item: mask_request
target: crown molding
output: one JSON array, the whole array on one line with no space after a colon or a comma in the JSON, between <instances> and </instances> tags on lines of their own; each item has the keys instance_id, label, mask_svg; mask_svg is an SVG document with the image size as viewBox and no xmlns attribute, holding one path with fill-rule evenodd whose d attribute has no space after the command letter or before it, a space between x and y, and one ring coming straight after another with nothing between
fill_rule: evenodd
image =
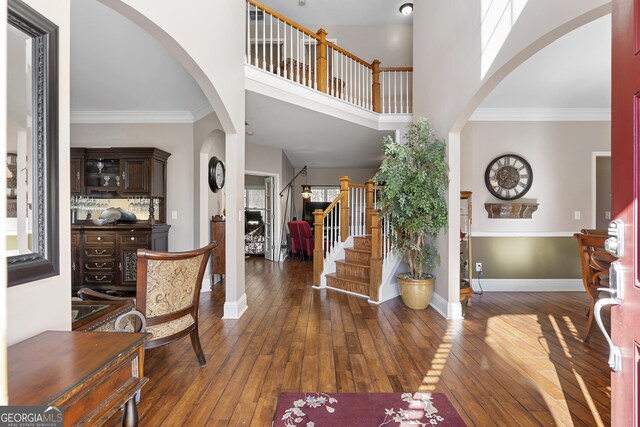
<instances>
[{"instance_id":1,"label":"crown molding","mask_svg":"<svg viewBox=\"0 0 640 427\"><path fill-rule=\"evenodd\" d=\"M479 108L470 116L469 121L611 121L611 108Z\"/></svg>"},{"instance_id":2,"label":"crown molding","mask_svg":"<svg viewBox=\"0 0 640 427\"><path fill-rule=\"evenodd\" d=\"M81 124L120 123L194 123L194 117L192 112L188 111L71 111L70 121L74 124Z\"/></svg>"},{"instance_id":3,"label":"crown molding","mask_svg":"<svg viewBox=\"0 0 640 427\"><path fill-rule=\"evenodd\" d=\"M207 100L206 100L201 103L195 106L191 109L191 113L193 117L193 122L195 122L214 112L213 108Z\"/></svg>"}]
</instances>

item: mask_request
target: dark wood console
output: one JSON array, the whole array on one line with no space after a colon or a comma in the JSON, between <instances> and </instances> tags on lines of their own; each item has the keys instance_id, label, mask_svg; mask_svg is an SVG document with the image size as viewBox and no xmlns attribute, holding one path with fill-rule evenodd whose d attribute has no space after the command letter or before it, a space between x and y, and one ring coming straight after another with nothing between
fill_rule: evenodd
<instances>
[{"instance_id":1,"label":"dark wood console","mask_svg":"<svg viewBox=\"0 0 640 427\"><path fill-rule=\"evenodd\" d=\"M168 251L168 234L170 226L166 224L156 224L152 226L147 224L128 224L111 226L77 225L72 225L72 275L73 279L72 288L74 293L82 287L103 291L119 291L130 292L136 290L137 262L137 248L161 251Z\"/></svg>"}]
</instances>

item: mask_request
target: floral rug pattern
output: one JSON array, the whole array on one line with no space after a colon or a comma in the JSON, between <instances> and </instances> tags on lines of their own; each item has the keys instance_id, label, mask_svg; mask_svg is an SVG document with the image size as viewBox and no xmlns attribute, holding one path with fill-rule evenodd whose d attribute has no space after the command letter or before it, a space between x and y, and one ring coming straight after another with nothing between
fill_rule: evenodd
<instances>
[{"instance_id":1,"label":"floral rug pattern","mask_svg":"<svg viewBox=\"0 0 640 427\"><path fill-rule=\"evenodd\" d=\"M466 426L445 394L420 392L416 393L294 393L287 392L280 394L273 427L333 427L338 426L361 427L395 427Z\"/></svg>"}]
</instances>

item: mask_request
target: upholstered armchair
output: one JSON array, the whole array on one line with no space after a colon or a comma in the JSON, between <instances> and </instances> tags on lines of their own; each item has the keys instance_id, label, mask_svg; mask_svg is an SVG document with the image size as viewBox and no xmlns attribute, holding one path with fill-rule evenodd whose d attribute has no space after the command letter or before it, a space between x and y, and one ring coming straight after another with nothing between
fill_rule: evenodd
<instances>
[{"instance_id":1,"label":"upholstered armchair","mask_svg":"<svg viewBox=\"0 0 640 427\"><path fill-rule=\"evenodd\" d=\"M188 335L201 366L207 363L201 347L198 330L198 313L199 297L203 278L207 263L216 244L214 242L205 247L192 251L171 253L138 249L137 258L136 308L143 315L146 322L146 331L152 334L152 339L146 343L145 348L152 348L167 344Z\"/></svg>"}]
</instances>

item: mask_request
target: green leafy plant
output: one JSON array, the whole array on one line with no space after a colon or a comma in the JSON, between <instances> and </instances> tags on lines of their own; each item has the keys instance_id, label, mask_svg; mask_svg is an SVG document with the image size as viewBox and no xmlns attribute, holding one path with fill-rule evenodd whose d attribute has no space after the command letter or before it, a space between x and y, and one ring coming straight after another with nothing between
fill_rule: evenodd
<instances>
[{"instance_id":1,"label":"green leafy plant","mask_svg":"<svg viewBox=\"0 0 640 427\"><path fill-rule=\"evenodd\" d=\"M444 140L435 137L433 128L429 120L422 118L407 126L405 143L397 142L388 136L383 139L382 144L385 157L374 179L384 185L381 191L381 214L397 232L391 235L392 250L403 255L404 260L408 265L410 279L421 279L429 277L425 270L431 271L441 262L434 240L448 223L448 213L446 197L449 182Z\"/></svg>"}]
</instances>

